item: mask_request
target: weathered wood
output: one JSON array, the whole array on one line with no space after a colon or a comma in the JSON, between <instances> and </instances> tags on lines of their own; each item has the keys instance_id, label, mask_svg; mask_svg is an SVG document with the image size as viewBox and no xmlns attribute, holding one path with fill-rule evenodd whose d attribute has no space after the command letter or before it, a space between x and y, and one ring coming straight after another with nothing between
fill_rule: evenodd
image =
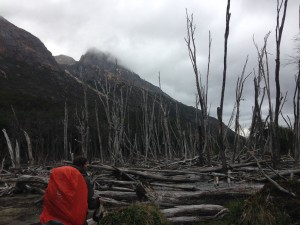
<instances>
[{"instance_id":1,"label":"weathered wood","mask_svg":"<svg viewBox=\"0 0 300 225\"><path fill-rule=\"evenodd\" d=\"M101 187L102 186L98 187L98 190L101 191L108 191L106 190L114 191L129 192L133 192L136 190L132 189L123 187L113 187L115 186L111 187L107 186Z\"/></svg>"},{"instance_id":2,"label":"weathered wood","mask_svg":"<svg viewBox=\"0 0 300 225\"><path fill-rule=\"evenodd\" d=\"M47 177L43 177L27 175L22 175L22 176L15 178L10 178L0 179L1 182L8 183L16 183L20 182L29 183L33 183L48 184L49 179Z\"/></svg>"},{"instance_id":3,"label":"weathered wood","mask_svg":"<svg viewBox=\"0 0 300 225\"><path fill-rule=\"evenodd\" d=\"M3 132L6 139L7 144L11 159L13 169L15 166L15 160L13 148L10 140L8 135L6 131L6 129L2 129L2 133Z\"/></svg>"},{"instance_id":4,"label":"weathered wood","mask_svg":"<svg viewBox=\"0 0 300 225\"><path fill-rule=\"evenodd\" d=\"M292 192L284 188L271 178L264 172L259 162L255 156L253 155L255 154L251 154L252 156L255 160L256 161L261 173L265 176L267 180L271 183L280 191L287 194L292 196L295 197L297 197L295 196L297 195Z\"/></svg>"},{"instance_id":5,"label":"weathered wood","mask_svg":"<svg viewBox=\"0 0 300 225\"><path fill-rule=\"evenodd\" d=\"M220 205L204 204L201 205L186 205L176 206L175 208L163 209L161 211L167 218L172 217L178 216L197 215L204 215L209 216L214 215L221 211L222 210L226 208Z\"/></svg>"},{"instance_id":6,"label":"weathered wood","mask_svg":"<svg viewBox=\"0 0 300 225\"><path fill-rule=\"evenodd\" d=\"M165 188L176 189L184 190L189 191L196 191L201 189L195 186L196 185L192 185L182 184L184 185L178 184L170 184L156 183L155 182L151 183L152 186L156 186Z\"/></svg>"},{"instance_id":7,"label":"weathered wood","mask_svg":"<svg viewBox=\"0 0 300 225\"><path fill-rule=\"evenodd\" d=\"M223 218L228 212L228 211L229 210L225 209L218 214L214 216L190 216L172 217L167 219L174 225L179 224L177 225L190 224L196 222L201 222L215 220Z\"/></svg>"},{"instance_id":8,"label":"weathered wood","mask_svg":"<svg viewBox=\"0 0 300 225\"><path fill-rule=\"evenodd\" d=\"M99 191L95 190L95 194L96 194L102 197L107 197L112 198L118 200L132 201L136 201L137 200L137 196L135 192L129 192L113 191Z\"/></svg>"},{"instance_id":9,"label":"weathered wood","mask_svg":"<svg viewBox=\"0 0 300 225\"><path fill-rule=\"evenodd\" d=\"M270 179L271 177L272 179L277 177L280 176L290 176L290 174L296 175L300 175L300 169L292 169L288 170L278 171L278 174L274 174L268 175ZM265 177L257 179L256 180L256 181L261 182L263 182L269 180ZM264 168L263 170L265 171Z\"/></svg>"},{"instance_id":10,"label":"weathered wood","mask_svg":"<svg viewBox=\"0 0 300 225\"><path fill-rule=\"evenodd\" d=\"M29 165L32 165L30 166L34 165L34 160L32 152L32 146L30 138L28 134L25 130L23 130L24 134L24 135L26 139L27 144L28 152Z\"/></svg>"},{"instance_id":11,"label":"weathered wood","mask_svg":"<svg viewBox=\"0 0 300 225\"><path fill-rule=\"evenodd\" d=\"M91 165L90 167L92 168L105 169L113 171L118 171L118 172L126 174L128 177L128 174L133 175L147 179L157 180L157 181L176 182L181 182L185 183L190 182L197 182L200 180L200 176L195 175L197 174L178 177L174 177L176 176L170 177L166 177L161 175L150 173L133 170L122 168L116 168L109 166L106 165L100 166ZM129 178L129 179L133 180L134 178L133 179L130 175Z\"/></svg>"},{"instance_id":12,"label":"weathered wood","mask_svg":"<svg viewBox=\"0 0 300 225\"><path fill-rule=\"evenodd\" d=\"M15 166L16 168L20 168L20 150L18 140L16 140L15 149Z\"/></svg>"}]
</instances>

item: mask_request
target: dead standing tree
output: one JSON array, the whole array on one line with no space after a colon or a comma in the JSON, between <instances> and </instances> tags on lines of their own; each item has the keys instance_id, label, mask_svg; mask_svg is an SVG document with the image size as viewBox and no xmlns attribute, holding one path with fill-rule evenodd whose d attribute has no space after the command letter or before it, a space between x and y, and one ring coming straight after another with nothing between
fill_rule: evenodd
<instances>
[{"instance_id":1,"label":"dead standing tree","mask_svg":"<svg viewBox=\"0 0 300 225\"><path fill-rule=\"evenodd\" d=\"M110 155L111 159L115 164L120 163L124 163L123 155L121 147L124 143L125 137L125 121L128 103L129 96L131 92L131 87L126 89L125 93L122 87L118 88L117 84L113 84L112 88L106 77L105 84L100 84L101 91L100 89L99 91L97 85L98 94L99 98L104 108L105 113L108 125L108 151Z\"/></svg>"},{"instance_id":2,"label":"dead standing tree","mask_svg":"<svg viewBox=\"0 0 300 225\"><path fill-rule=\"evenodd\" d=\"M100 128L99 122L98 107L96 100L95 102L95 115L96 123L97 131L97 135L99 146L99 153L101 162L103 163L104 161L103 147L102 142Z\"/></svg>"},{"instance_id":3,"label":"dead standing tree","mask_svg":"<svg viewBox=\"0 0 300 225\"><path fill-rule=\"evenodd\" d=\"M274 119L273 140L272 145L273 153L273 166L276 168L280 160L280 154L279 135L279 127L278 123L280 112L282 100L282 95L280 89L280 82L279 78L280 74L280 48L282 36L285 20L288 0L280 0L282 1L277 0L277 13L276 34L276 44L275 75L276 92L275 111ZM280 18L280 14L282 7L284 1L283 14L281 18L281 24L279 20Z\"/></svg>"},{"instance_id":4,"label":"dead standing tree","mask_svg":"<svg viewBox=\"0 0 300 225\"><path fill-rule=\"evenodd\" d=\"M235 105L236 107L235 126L235 133L234 146L233 150L232 163L234 163L236 159L236 155L237 151L239 153L241 149L240 150L241 145L240 140L241 132L241 128L239 120L240 112L240 103L242 99L242 95L245 81L249 77L251 73L244 77L246 68L248 61L248 57L247 55L246 61L243 68L241 76L239 76L237 81L236 88L236 101Z\"/></svg>"},{"instance_id":5,"label":"dead standing tree","mask_svg":"<svg viewBox=\"0 0 300 225\"><path fill-rule=\"evenodd\" d=\"M158 124L158 127L157 127L155 127L157 132L156 133L158 132L158 128L160 125L162 127L161 132L162 130L162 136L163 138L162 143L164 147L166 160L171 160L173 157L172 145L171 141L169 123L169 111L170 113L169 105L164 99L162 96L162 93L160 93L159 96L158 103L160 107L158 108L160 109L157 123L161 122L161 125ZM159 73L159 86L161 90L160 77L160 71ZM159 143L159 141L156 142Z\"/></svg>"},{"instance_id":6,"label":"dead standing tree","mask_svg":"<svg viewBox=\"0 0 300 225\"><path fill-rule=\"evenodd\" d=\"M68 110L67 103L65 100L64 111L64 118L63 122L64 128L64 157L67 161L68 157Z\"/></svg>"},{"instance_id":7,"label":"dead standing tree","mask_svg":"<svg viewBox=\"0 0 300 225\"><path fill-rule=\"evenodd\" d=\"M224 42L224 62L223 77L221 95L220 107L217 108L217 113L219 124L219 137L218 139L221 158L222 164L222 168L225 169L227 168L226 164L226 160L224 144L223 129L223 107L225 90L226 84L227 64L227 47L229 32L229 26L231 14L230 11L230 0L228 0L227 4L226 15L226 25L224 37L225 41Z\"/></svg>"},{"instance_id":8,"label":"dead standing tree","mask_svg":"<svg viewBox=\"0 0 300 225\"><path fill-rule=\"evenodd\" d=\"M296 84L293 98L294 112L294 128L293 126L294 132L293 130L294 136L294 156L296 164L299 164L300 162L300 46L297 46L296 51L297 49L297 57L295 57L295 63L297 64L298 70L297 74L295 77ZM299 36L294 40L297 41L299 44L300 39ZM300 15L300 6L299 8L299 17ZM299 29L300 27L300 19L299 21Z\"/></svg>"},{"instance_id":9,"label":"dead standing tree","mask_svg":"<svg viewBox=\"0 0 300 225\"><path fill-rule=\"evenodd\" d=\"M209 131L208 124L208 109L207 105L208 87L208 81L210 65L210 61L211 45L212 41L211 36L209 31L209 45L208 64L207 68L206 81L205 85L203 85L200 71L197 65L197 53L195 41L195 30L196 28L193 22L193 13L190 17L186 9L187 31L187 36L185 39L188 49L190 60L192 64L195 76L196 82L197 94L198 94L197 98L196 107L200 105L201 112L198 131L199 133L199 149L198 151L200 164L203 159L203 153L206 153L209 165L211 163L210 158L210 154L208 144L208 137L211 135L208 135Z\"/></svg>"},{"instance_id":10,"label":"dead standing tree","mask_svg":"<svg viewBox=\"0 0 300 225\"><path fill-rule=\"evenodd\" d=\"M293 101L294 107L294 157L297 164L299 164L300 160L300 120L299 116L300 112L300 58L298 61L298 73L296 79L296 84Z\"/></svg>"},{"instance_id":11,"label":"dead standing tree","mask_svg":"<svg viewBox=\"0 0 300 225\"><path fill-rule=\"evenodd\" d=\"M267 43L270 33L269 31L264 38L264 45L260 50L253 37L253 42L256 48L258 57L258 70L257 75L254 79L255 100L254 106L251 126L250 130L249 141L250 150L255 149L256 145L260 146L260 154L262 158L266 150L270 150L270 144L272 141L272 136L268 135L266 143L267 147L263 149L263 139L265 139L264 134L265 123L267 122L267 120L273 121L273 111L271 99L269 66L267 48ZM261 110L265 95L267 95L268 104L268 108L269 114L265 122L262 120L262 114ZM261 89L261 81L264 81L265 86ZM273 124L269 123L269 128Z\"/></svg>"},{"instance_id":12,"label":"dead standing tree","mask_svg":"<svg viewBox=\"0 0 300 225\"><path fill-rule=\"evenodd\" d=\"M143 89L141 90L143 99L142 110L143 114L142 129L142 136L144 147L144 160L146 163L150 154L155 157L156 153L150 150L154 150L154 146L152 146L154 142L154 119L155 111L156 95L154 95L153 99L151 104L149 92L150 91Z\"/></svg>"},{"instance_id":13,"label":"dead standing tree","mask_svg":"<svg viewBox=\"0 0 300 225\"><path fill-rule=\"evenodd\" d=\"M86 158L88 154L89 136L89 129L88 118L88 114L87 95L86 97L87 91L87 85L85 85L84 90L84 106L79 115L77 109L76 110L76 117L79 123L79 124L77 127L78 130L80 134L80 139L78 142L80 143L81 147L81 152Z\"/></svg>"}]
</instances>

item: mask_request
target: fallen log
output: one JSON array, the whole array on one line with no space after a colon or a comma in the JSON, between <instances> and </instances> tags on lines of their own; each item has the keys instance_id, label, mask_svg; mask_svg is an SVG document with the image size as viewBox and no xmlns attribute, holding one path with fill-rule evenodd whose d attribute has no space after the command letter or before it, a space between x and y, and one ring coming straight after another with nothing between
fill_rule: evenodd
<instances>
[{"instance_id":1,"label":"fallen log","mask_svg":"<svg viewBox=\"0 0 300 225\"><path fill-rule=\"evenodd\" d=\"M218 205L207 204L204 204L200 205L183 205L175 206L175 208L163 209L161 211L167 218L171 217L180 216L201 215L210 216L215 215L226 208L224 206Z\"/></svg>"},{"instance_id":2,"label":"fallen log","mask_svg":"<svg viewBox=\"0 0 300 225\"><path fill-rule=\"evenodd\" d=\"M95 190L95 194L100 196L103 197L107 197L112 198L118 200L132 201L136 201L137 200L137 196L135 192L129 192L113 191L101 191Z\"/></svg>"},{"instance_id":3,"label":"fallen log","mask_svg":"<svg viewBox=\"0 0 300 225\"><path fill-rule=\"evenodd\" d=\"M45 184L47 185L49 180L48 178L36 176L26 175L22 175L22 176L15 178L8 178L0 179L0 182L7 183L36 183Z\"/></svg>"},{"instance_id":4,"label":"fallen log","mask_svg":"<svg viewBox=\"0 0 300 225\"><path fill-rule=\"evenodd\" d=\"M179 182L186 183L193 182L197 182L202 179L200 178L202 177L195 175L197 174L192 174L184 176L178 177L174 176L172 177L168 177L156 174L127 169L115 168L110 166L104 165L106 166L98 166L92 165L89 167L94 168L103 169L107 169L112 171L116 171L120 173L124 173L128 178L128 174L131 175L133 175L144 178L145 179L160 181L173 182ZM134 180L133 179L130 175L129 178L130 180Z\"/></svg>"},{"instance_id":5,"label":"fallen log","mask_svg":"<svg viewBox=\"0 0 300 225\"><path fill-rule=\"evenodd\" d=\"M107 179L109 180L103 179L97 179L96 177L95 181L100 184L104 184L110 186L111 186L115 185L124 187L131 188L135 185L136 182L132 181L127 181L115 180Z\"/></svg>"},{"instance_id":6,"label":"fallen log","mask_svg":"<svg viewBox=\"0 0 300 225\"><path fill-rule=\"evenodd\" d=\"M280 191L287 194L293 196L291 197L296 197L296 194L284 188L271 178L264 172L258 160L257 159L254 155L255 154L251 154L252 156L256 161L261 173L265 176L267 180L271 183Z\"/></svg>"},{"instance_id":7,"label":"fallen log","mask_svg":"<svg viewBox=\"0 0 300 225\"><path fill-rule=\"evenodd\" d=\"M172 217L171 217L167 219L175 225L178 224L182 225L183 224L191 224L197 222L202 222L206 221L217 220L222 218L228 213L228 209L224 209L217 214L213 216L190 216Z\"/></svg>"},{"instance_id":8,"label":"fallen log","mask_svg":"<svg viewBox=\"0 0 300 225\"><path fill-rule=\"evenodd\" d=\"M190 191L196 191L201 189L199 188L194 185L188 185L184 184L186 185L174 184L169 184L157 183L155 182L150 184L153 186L161 187L165 187L171 189L176 189Z\"/></svg>"},{"instance_id":9,"label":"fallen log","mask_svg":"<svg viewBox=\"0 0 300 225\"><path fill-rule=\"evenodd\" d=\"M279 171L278 174L276 174L268 175L269 178L273 179L279 176L290 176L291 174L296 175L300 175L300 169L293 169L289 170ZM265 177L258 179L256 179L256 181L261 182L267 181L269 180Z\"/></svg>"}]
</instances>

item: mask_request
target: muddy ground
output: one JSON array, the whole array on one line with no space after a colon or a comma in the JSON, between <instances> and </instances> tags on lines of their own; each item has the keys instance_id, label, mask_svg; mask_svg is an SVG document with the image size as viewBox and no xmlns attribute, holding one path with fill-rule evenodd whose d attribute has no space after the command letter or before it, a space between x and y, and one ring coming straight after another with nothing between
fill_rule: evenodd
<instances>
[{"instance_id":1,"label":"muddy ground","mask_svg":"<svg viewBox=\"0 0 300 225\"><path fill-rule=\"evenodd\" d=\"M0 198L0 225L36 225L40 224L39 221L39 216L41 212L42 208L41 195L27 194L16 194L13 196L6 196Z\"/></svg>"}]
</instances>

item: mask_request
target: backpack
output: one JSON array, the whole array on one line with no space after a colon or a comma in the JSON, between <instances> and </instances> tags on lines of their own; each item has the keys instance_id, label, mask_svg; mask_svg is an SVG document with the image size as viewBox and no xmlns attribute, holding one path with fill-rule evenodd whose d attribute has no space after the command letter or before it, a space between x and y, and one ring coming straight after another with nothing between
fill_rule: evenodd
<instances>
[{"instance_id":1,"label":"backpack","mask_svg":"<svg viewBox=\"0 0 300 225\"><path fill-rule=\"evenodd\" d=\"M66 225L82 225L85 223L88 207L88 193L87 186L85 180L80 172L76 168L69 166L65 166L52 169L49 182L44 197L44 205L43 211L40 217L41 224L45 224L49 221L54 220L59 221Z\"/></svg>"}]
</instances>

